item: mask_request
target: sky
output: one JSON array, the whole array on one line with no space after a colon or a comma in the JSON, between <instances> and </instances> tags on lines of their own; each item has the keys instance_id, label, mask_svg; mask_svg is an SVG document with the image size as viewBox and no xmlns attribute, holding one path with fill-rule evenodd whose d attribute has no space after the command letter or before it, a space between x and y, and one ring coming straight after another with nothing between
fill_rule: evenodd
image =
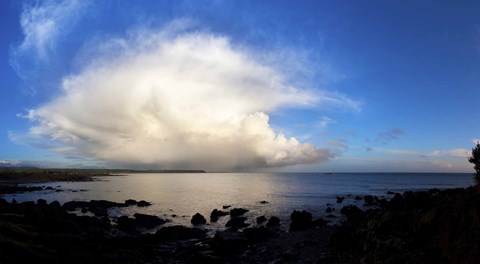
<instances>
[{"instance_id":1,"label":"sky","mask_svg":"<svg viewBox=\"0 0 480 264\"><path fill-rule=\"evenodd\" d=\"M335 172L474 172L467 159L480 134L480 114L477 103L480 96L480 3L473 1L208 1L104 1L80 0L10 1L0 1L0 90L0 166L76 167L81 168L100 167L146 169L204 169L210 171Z\"/></svg>"}]
</instances>

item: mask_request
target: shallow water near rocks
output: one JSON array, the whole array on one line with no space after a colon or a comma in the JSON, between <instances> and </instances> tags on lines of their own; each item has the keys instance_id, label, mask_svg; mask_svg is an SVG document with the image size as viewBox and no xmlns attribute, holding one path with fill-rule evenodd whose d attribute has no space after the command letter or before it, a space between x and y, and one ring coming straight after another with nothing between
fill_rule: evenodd
<instances>
[{"instance_id":1,"label":"shallow water near rocks","mask_svg":"<svg viewBox=\"0 0 480 264\"><path fill-rule=\"evenodd\" d=\"M50 186L63 191L47 190L18 194L4 195L3 198L20 202L41 199L51 202L56 200L62 203L72 201L106 200L123 203L126 199L145 200L153 204L148 207L137 207L113 208L109 210L109 216L132 215L136 212L155 215L171 221L166 225L179 225L191 226L190 222L191 216L198 212L209 220L210 212L214 209L221 209L225 205L231 205L229 209L241 207L250 210L245 215L252 226L256 225L255 218L262 215L271 216L279 216L284 225L288 224L290 213L294 210L309 210L315 218L326 216L327 202L336 209L332 214L339 216L340 207L349 204L363 205L363 201L355 201L354 196L371 194L381 197L391 197L387 192L402 192L408 190L424 190L434 188L444 189L448 188L467 187L473 184L473 174L385 173L345 173L333 174L311 173L183 173L143 174L139 173L119 176L108 176L96 177L94 182L54 182L38 184L28 184L28 186ZM205 225L207 229L223 229L229 217L219 217L218 222ZM344 196L345 200L340 204L336 203L336 196Z\"/></svg>"}]
</instances>

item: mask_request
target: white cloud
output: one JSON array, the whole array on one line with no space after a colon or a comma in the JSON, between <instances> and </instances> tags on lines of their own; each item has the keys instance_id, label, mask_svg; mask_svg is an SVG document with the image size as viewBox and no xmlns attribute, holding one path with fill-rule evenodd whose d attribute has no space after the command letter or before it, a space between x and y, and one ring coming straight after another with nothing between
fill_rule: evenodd
<instances>
[{"instance_id":1,"label":"white cloud","mask_svg":"<svg viewBox=\"0 0 480 264\"><path fill-rule=\"evenodd\" d=\"M267 62L259 60L260 56L251 51L233 46L228 38L210 33L197 31L181 32L168 28L160 32L140 31L128 38L104 42L97 53L101 55L76 75L65 77L62 84L62 95L27 114L29 118L39 122L29 130L29 137L47 139L61 144L50 148L65 155L82 155L117 164L130 165L152 165L165 168L202 168L210 170L249 169L321 162L335 156L329 149L320 149L309 143L301 143L295 138L275 133L269 123L268 113L282 107L309 107L328 102L336 106L351 107L357 105L346 97L298 87L281 71Z\"/></svg>"},{"instance_id":2,"label":"white cloud","mask_svg":"<svg viewBox=\"0 0 480 264\"><path fill-rule=\"evenodd\" d=\"M49 53L54 47L55 41L59 35L69 28L71 23L74 22L79 12L86 1L74 0L65 0L61 1L45 0L47 1L38 2L34 5L30 4L25 4L20 19L20 23L24 36L24 40L18 47L18 52L23 52L29 50L33 50L38 58L43 59L47 59Z\"/></svg>"},{"instance_id":3,"label":"white cloud","mask_svg":"<svg viewBox=\"0 0 480 264\"><path fill-rule=\"evenodd\" d=\"M56 65L59 47L65 36L73 29L85 12L90 0L46 0L44 1L26 1L23 5L22 13L20 15L20 24L23 35L23 39L20 43L13 45L10 54L10 64L15 70L20 77L26 81L37 81L45 75L48 75L48 69ZM38 82L33 85L27 83L30 95L36 94L37 90Z\"/></svg>"}]
</instances>

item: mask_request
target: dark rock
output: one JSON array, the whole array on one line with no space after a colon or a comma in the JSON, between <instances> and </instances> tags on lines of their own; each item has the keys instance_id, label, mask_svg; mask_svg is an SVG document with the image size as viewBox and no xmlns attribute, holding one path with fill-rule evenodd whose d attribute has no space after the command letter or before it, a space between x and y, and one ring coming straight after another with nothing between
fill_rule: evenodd
<instances>
[{"instance_id":1,"label":"dark rock","mask_svg":"<svg viewBox=\"0 0 480 264\"><path fill-rule=\"evenodd\" d=\"M274 216L270 217L266 225L268 227L272 227L279 226L280 224L280 219L278 217Z\"/></svg>"},{"instance_id":2,"label":"dark rock","mask_svg":"<svg viewBox=\"0 0 480 264\"><path fill-rule=\"evenodd\" d=\"M336 216L332 214L329 214L325 216L328 218L336 218Z\"/></svg>"},{"instance_id":3,"label":"dark rock","mask_svg":"<svg viewBox=\"0 0 480 264\"><path fill-rule=\"evenodd\" d=\"M245 217L235 217L233 218L232 218L227 222L225 226L228 227L235 229L238 229L243 228L248 226L250 225L244 222L248 219Z\"/></svg>"},{"instance_id":4,"label":"dark rock","mask_svg":"<svg viewBox=\"0 0 480 264\"><path fill-rule=\"evenodd\" d=\"M332 208L331 207L327 207L325 211L327 213L331 213L332 212Z\"/></svg>"},{"instance_id":5,"label":"dark rock","mask_svg":"<svg viewBox=\"0 0 480 264\"><path fill-rule=\"evenodd\" d=\"M293 211L290 218L291 218L290 231L294 231L305 230L309 229L313 227L312 218L312 214L304 210L302 211L295 211L297 210Z\"/></svg>"},{"instance_id":6,"label":"dark rock","mask_svg":"<svg viewBox=\"0 0 480 264\"><path fill-rule=\"evenodd\" d=\"M391 195L395 194L395 192L389 191L388 190L387 194Z\"/></svg>"},{"instance_id":7,"label":"dark rock","mask_svg":"<svg viewBox=\"0 0 480 264\"><path fill-rule=\"evenodd\" d=\"M211 222L215 222L217 221L219 217L225 216L229 214L230 213L222 211L215 209L211 212L210 216L210 220Z\"/></svg>"},{"instance_id":8,"label":"dark rock","mask_svg":"<svg viewBox=\"0 0 480 264\"><path fill-rule=\"evenodd\" d=\"M261 224L267 221L267 218L264 216L260 216L256 218L256 220L257 224Z\"/></svg>"},{"instance_id":9,"label":"dark rock","mask_svg":"<svg viewBox=\"0 0 480 264\"><path fill-rule=\"evenodd\" d=\"M260 227L250 228L246 228L243 232L248 240L255 243L262 242L266 241L272 238L276 237L276 233L271 229L266 228L262 226Z\"/></svg>"},{"instance_id":10,"label":"dark rock","mask_svg":"<svg viewBox=\"0 0 480 264\"><path fill-rule=\"evenodd\" d=\"M371 195L368 195L364 196L365 205L368 206L373 205L374 201L374 197Z\"/></svg>"},{"instance_id":11,"label":"dark rock","mask_svg":"<svg viewBox=\"0 0 480 264\"><path fill-rule=\"evenodd\" d=\"M401 194L397 193L396 193L393 198L389 201L387 205L389 208L397 210L400 209L404 208L406 206L404 197Z\"/></svg>"},{"instance_id":12,"label":"dark rock","mask_svg":"<svg viewBox=\"0 0 480 264\"><path fill-rule=\"evenodd\" d=\"M152 204L146 201L142 200L140 201L138 201L137 204L138 207L144 207L149 206Z\"/></svg>"},{"instance_id":13,"label":"dark rock","mask_svg":"<svg viewBox=\"0 0 480 264\"><path fill-rule=\"evenodd\" d=\"M206 235L206 231L198 228L190 228L182 226L176 225L178 226L172 226L164 227L160 229L155 233L155 237L158 239L163 240L180 240L197 239L204 238Z\"/></svg>"},{"instance_id":14,"label":"dark rock","mask_svg":"<svg viewBox=\"0 0 480 264\"><path fill-rule=\"evenodd\" d=\"M48 205L47 204L47 201L43 199L38 199L37 201L37 205L44 206Z\"/></svg>"},{"instance_id":15,"label":"dark rock","mask_svg":"<svg viewBox=\"0 0 480 264\"><path fill-rule=\"evenodd\" d=\"M356 197L355 195L355 200L358 200L356 201L361 200L364 199L362 197L357 195Z\"/></svg>"},{"instance_id":16,"label":"dark rock","mask_svg":"<svg viewBox=\"0 0 480 264\"><path fill-rule=\"evenodd\" d=\"M249 211L249 210L242 208L235 208L231 210L230 211L230 216L233 217L241 216L242 215Z\"/></svg>"},{"instance_id":17,"label":"dark rock","mask_svg":"<svg viewBox=\"0 0 480 264\"><path fill-rule=\"evenodd\" d=\"M207 221L206 220L204 216L199 213L197 213L192 217L191 222L194 225L201 225L206 224Z\"/></svg>"},{"instance_id":18,"label":"dark rock","mask_svg":"<svg viewBox=\"0 0 480 264\"><path fill-rule=\"evenodd\" d=\"M163 224L167 221L156 216L143 214L137 213L134 214L135 220L135 224L138 226L145 228L150 229Z\"/></svg>"},{"instance_id":19,"label":"dark rock","mask_svg":"<svg viewBox=\"0 0 480 264\"><path fill-rule=\"evenodd\" d=\"M81 214L82 212L84 214L88 212L87 208L82 208L81 210Z\"/></svg>"},{"instance_id":20,"label":"dark rock","mask_svg":"<svg viewBox=\"0 0 480 264\"><path fill-rule=\"evenodd\" d=\"M266 201L262 200L264 201L260 201L260 204L268 204L270 202Z\"/></svg>"},{"instance_id":21,"label":"dark rock","mask_svg":"<svg viewBox=\"0 0 480 264\"><path fill-rule=\"evenodd\" d=\"M172 214L172 215L170 216L174 218L178 216L176 214Z\"/></svg>"},{"instance_id":22,"label":"dark rock","mask_svg":"<svg viewBox=\"0 0 480 264\"><path fill-rule=\"evenodd\" d=\"M340 210L341 214L345 215L347 219L347 221L353 223L358 224L364 217L364 212L356 206L354 205L347 205L349 206L345 206Z\"/></svg>"},{"instance_id":23,"label":"dark rock","mask_svg":"<svg viewBox=\"0 0 480 264\"><path fill-rule=\"evenodd\" d=\"M24 201L26 202L22 202L21 205L27 207L33 207L35 206L35 202L31 201Z\"/></svg>"},{"instance_id":24,"label":"dark rock","mask_svg":"<svg viewBox=\"0 0 480 264\"><path fill-rule=\"evenodd\" d=\"M330 246L337 252L340 253L344 252L353 248L356 248L357 242L353 234L355 230L352 228L348 226L341 226L330 236L329 241Z\"/></svg>"},{"instance_id":25,"label":"dark rock","mask_svg":"<svg viewBox=\"0 0 480 264\"><path fill-rule=\"evenodd\" d=\"M222 209L223 207L223 209L227 209L231 207L230 205L223 205Z\"/></svg>"},{"instance_id":26,"label":"dark rock","mask_svg":"<svg viewBox=\"0 0 480 264\"><path fill-rule=\"evenodd\" d=\"M137 201L133 199L128 199L126 200L125 200L124 204L126 205L130 205L128 206L132 205L136 205L137 203Z\"/></svg>"},{"instance_id":27,"label":"dark rock","mask_svg":"<svg viewBox=\"0 0 480 264\"><path fill-rule=\"evenodd\" d=\"M132 232L136 231L136 223L135 219L131 218L130 218L127 216L120 216L122 217L118 217L117 220L118 229L125 232Z\"/></svg>"},{"instance_id":28,"label":"dark rock","mask_svg":"<svg viewBox=\"0 0 480 264\"><path fill-rule=\"evenodd\" d=\"M346 197L343 197L337 196L336 201L338 203L342 203L345 198Z\"/></svg>"},{"instance_id":29,"label":"dark rock","mask_svg":"<svg viewBox=\"0 0 480 264\"><path fill-rule=\"evenodd\" d=\"M60 208L61 206L59 202L58 201L54 201L50 203L49 206L57 208Z\"/></svg>"},{"instance_id":30,"label":"dark rock","mask_svg":"<svg viewBox=\"0 0 480 264\"><path fill-rule=\"evenodd\" d=\"M226 231L221 233L217 233L214 237L215 247L218 252L223 255L231 255L231 254L245 251L248 246L249 242L244 233Z\"/></svg>"},{"instance_id":31,"label":"dark rock","mask_svg":"<svg viewBox=\"0 0 480 264\"><path fill-rule=\"evenodd\" d=\"M313 226L317 227L321 227L326 225L326 221L322 218L320 218L313 221Z\"/></svg>"}]
</instances>

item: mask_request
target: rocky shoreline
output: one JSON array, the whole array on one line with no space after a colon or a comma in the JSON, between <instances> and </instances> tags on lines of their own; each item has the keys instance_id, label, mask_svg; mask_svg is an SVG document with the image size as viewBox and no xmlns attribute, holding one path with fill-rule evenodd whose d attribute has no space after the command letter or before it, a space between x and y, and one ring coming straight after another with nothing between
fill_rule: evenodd
<instances>
[{"instance_id":1,"label":"rocky shoreline","mask_svg":"<svg viewBox=\"0 0 480 264\"><path fill-rule=\"evenodd\" d=\"M283 229L279 218L262 216L250 219L244 216L248 209L242 208L214 208L209 216L195 214L191 219L192 227L165 224L170 220L153 215L139 214L110 218L107 212L109 208L138 206L143 207L151 205L148 201L127 200L121 203L100 200L67 202L62 205L56 201L49 203L42 199L22 203L10 202L0 198L0 263L11 263L38 260L54 263L296 263L480 263L479 233L480 229L480 194L478 186L464 189L439 190L433 189L428 191L397 193L389 200L369 195L354 197L358 202L363 200L365 207L360 208L354 205L344 206L340 211L345 219L333 225L321 218L315 220L308 211L292 211L287 231ZM206 230L204 224L216 222L220 218L227 218L226 229L212 233ZM27 189L10 187L9 192L35 191ZM157 230L153 233L143 232L153 228ZM342 203L344 198L338 196L337 203Z\"/></svg>"}]
</instances>

